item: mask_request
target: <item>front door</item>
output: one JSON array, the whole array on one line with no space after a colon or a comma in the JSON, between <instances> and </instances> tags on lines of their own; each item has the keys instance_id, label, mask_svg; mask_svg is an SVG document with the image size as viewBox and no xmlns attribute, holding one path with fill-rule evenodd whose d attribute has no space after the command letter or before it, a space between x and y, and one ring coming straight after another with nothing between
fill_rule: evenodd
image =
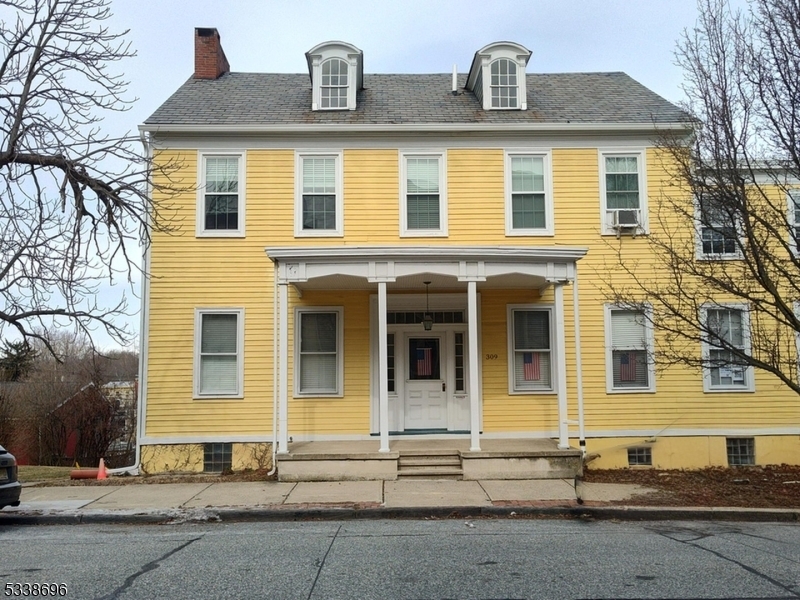
<instances>
[{"instance_id":1,"label":"front door","mask_svg":"<svg viewBox=\"0 0 800 600\"><path fill-rule=\"evenodd\" d=\"M448 408L445 369L446 362L444 354L446 345L444 334L433 334L427 333L423 335L406 335L405 402L405 430L447 429Z\"/></svg>"}]
</instances>

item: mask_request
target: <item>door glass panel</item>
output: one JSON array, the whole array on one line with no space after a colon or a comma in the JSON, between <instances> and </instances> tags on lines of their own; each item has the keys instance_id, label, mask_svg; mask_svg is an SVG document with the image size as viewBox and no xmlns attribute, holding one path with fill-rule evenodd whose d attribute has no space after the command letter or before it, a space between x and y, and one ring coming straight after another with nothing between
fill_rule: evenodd
<instances>
[{"instance_id":1,"label":"door glass panel","mask_svg":"<svg viewBox=\"0 0 800 600\"><path fill-rule=\"evenodd\" d=\"M455 333L455 393L465 393L464 361L464 333Z\"/></svg>"},{"instance_id":2,"label":"door glass panel","mask_svg":"<svg viewBox=\"0 0 800 600\"><path fill-rule=\"evenodd\" d=\"M409 338L409 380L440 380L440 340L437 338Z\"/></svg>"}]
</instances>

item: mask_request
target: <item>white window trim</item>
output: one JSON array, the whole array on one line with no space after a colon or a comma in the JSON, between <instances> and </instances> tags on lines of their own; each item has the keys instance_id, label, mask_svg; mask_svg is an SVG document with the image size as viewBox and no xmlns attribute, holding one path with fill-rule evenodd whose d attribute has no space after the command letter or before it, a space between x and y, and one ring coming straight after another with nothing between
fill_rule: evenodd
<instances>
[{"instance_id":1,"label":"white window trim","mask_svg":"<svg viewBox=\"0 0 800 600\"><path fill-rule=\"evenodd\" d=\"M795 220L800 216L800 209L795 209L795 202L792 196L796 197L798 202L800 202L800 189L788 190L786 195L787 199L789 232L789 246L793 256L800 257L800 250L798 247L798 241L795 240L795 229L800 227L800 222Z\"/></svg>"},{"instance_id":2,"label":"white window trim","mask_svg":"<svg viewBox=\"0 0 800 600\"><path fill-rule=\"evenodd\" d=\"M641 233L649 234L649 223L647 189L647 179L646 148L622 148L604 149L600 148L598 152L599 180L600 190L600 218L602 235L617 235L617 231L613 228L610 213L606 206L606 181L605 158L610 156L625 157L636 157L638 166L639 202L640 223L636 231L637 235Z\"/></svg>"},{"instance_id":3,"label":"white window trim","mask_svg":"<svg viewBox=\"0 0 800 600\"><path fill-rule=\"evenodd\" d=\"M193 374L193 399L197 400L214 399L240 399L244 397L244 331L245 311L244 307L197 307L194 312L194 348L193 353L194 357ZM233 314L237 316L237 392L228 394L212 393L204 393L200 392L201 370L201 359L202 317L206 314Z\"/></svg>"},{"instance_id":4,"label":"white window trim","mask_svg":"<svg viewBox=\"0 0 800 600\"><path fill-rule=\"evenodd\" d=\"M702 216L700 204L696 196L693 201L694 205L695 227L695 242L696 256L697 260L713 261L742 260L743 256L741 249L743 237L743 230L741 222L734 223L738 239L736 252L732 253L707 253L703 252L703 248L702 231L704 226Z\"/></svg>"},{"instance_id":5,"label":"white window trim","mask_svg":"<svg viewBox=\"0 0 800 600\"><path fill-rule=\"evenodd\" d=\"M554 236L554 209L552 175L552 154L550 150L513 150L505 150L505 216L506 236ZM512 158L519 156L543 157L545 208L546 227L541 229L533 228L527 228L513 229L512 177Z\"/></svg>"},{"instance_id":6,"label":"white window trim","mask_svg":"<svg viewBox=\"0 0 800 600\"><path fill-rule=\"evenodd\" d=\"M344 328L343 324L344 318L344 308L340 306L310 306L306 307L296 307L294 313L294 367L293 398L344 397L344 342L343 338ZM337 313L337 390L329 392L300 392L300 350L301 334L300 330L301 320L301 314L306 313Z\"/></svg>"},{"instance_id":7,"label":"white window trim","mask_svg":"<svg viewBox=\"0 0 800 600\"><path fill-rule=\"evenodd\" d=\"M554 304L508 304L507 309L507 357L508 379L508 395L539 395L546 394L551 395L557 392L558 370L560 366L557 360L557 346L559 342L555 337L556 329L553 319L554 311ZM533 390L519 390L515 388L514 358L515 354L514 339L514 311L529 311L548 312L550 340L551 387Z\"/></svg>"},{"instance_id":8,"label":"white window trim","mask_svg":"<svg viewBox=\"0 0 800 600\"><path fill-rule=\"evenodd\" d=\"M606 370L606 393L611 394L642 393L656 393L655 364L652 358L654 351L654 330L652 322L652 306L646 305L644 309L645 315L645 348L648 358L647 364L649 385L645 387L630 387L614 388L613 359L613 342L611 313L615 310L624 310L631 311L636 310L612 304L604 304L605 346Z\"/></svg>"},{"instance_id":9,"label":"white window trim","mask_svg":"<svg viewBox=\"0 0 800 600\"><path fill-rule=\"evenodd\" d=\"M732 309L742 311L742 324L744 351L749 355L751 351L750 309L747 303L708 303L701 306L700 311L701 322L705 328L709 310L717 310ZM711 381L711 369L707 366L703 366L703 380L704 392L708 393L729 392L755 392L754 377L754 370L752 366L744 366L745 386L728 385L712 386ZM702 358L704 362L710 360L710 350L720 347L714 346L705 339L701 342ZM704 338L707 334L703 333Z\"/></svg>"},{"instance_id":10,"label":"white window trim","mask_svg":"<svg viewBox=\"0 0 800 600\"><path fill-rule=\"evenodd\" d=\"M401 151L399 156L400 170L400 237L448 237L447 188L447 151L441 151ZM407 200L407 158L428 157L439 157L439 167L440 227L436 229L408 229Z\"/></svg>"},{"instance_id":11,"label":"white window trim","mask_svg":"<svg viewBox=\"0 0 800 600\"><path fill-rule=\"evenodd\" d=\"M800 331L795 331L795 339L796 357L795 364L797 371L797 381L800 382ZM793 304L793 310L796 317L800 319L800 301L795 301Z\"/></svg>"},{"instance_id":12,"label":"white window trim","mask_svg":"<svg viewBox=\"0 0 800 600\"><path fill-rule=\"evenodd\" d=\"M344 195L343 184L343 151L310 151L296 151L295 156L295 202L294 215L295 237L344 237L344 216L343 199ZM303 230L303 160L307 158L335 158L335 180L336 189L335 194L336 228L329 230Z\"/></svg>"},{"instance_id":13,"label":"white window trim","mask_svg":"<svg viewBox=\"0 0 800 600\"><path fill-rule=\"evenodd\" d=\"M220 151L204 150L198 152L197 160L198 170L197 179L198 183L196 205L196 237L245 237L245 230L246 216L245 212L246 204L246 154L245 150L237 151ZM239 188L238 193L238 228L234 230L206 230L205 225L205 199L206 177L206 159L218 157L238 157L238 165Z\"/></svg>"}]
</instances>

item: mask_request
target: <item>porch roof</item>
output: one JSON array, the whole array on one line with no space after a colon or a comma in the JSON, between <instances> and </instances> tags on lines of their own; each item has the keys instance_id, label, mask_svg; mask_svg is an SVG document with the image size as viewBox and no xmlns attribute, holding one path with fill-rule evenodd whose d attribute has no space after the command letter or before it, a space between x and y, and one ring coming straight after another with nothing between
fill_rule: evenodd
<instances>
[{"instance_id":1,"label":"porch roof","mask_svg":"<svg viewBox=\"0 0 800 600\"><path fill-rule=\"evenodd\" d=\"M278 283L292 284L302 289L374 289L376 283L385 282L390 289L419 289L424 280L433 282L438 289L458 289L470 281L478 282L480 288L546 287L552 283L573 281L575 274L575 263L586 254L588 248L559 246L460 246L405 245L401 246L343 246L283 247L265 248L266 254L278 267Z\"/></svg>"}]
</instances>

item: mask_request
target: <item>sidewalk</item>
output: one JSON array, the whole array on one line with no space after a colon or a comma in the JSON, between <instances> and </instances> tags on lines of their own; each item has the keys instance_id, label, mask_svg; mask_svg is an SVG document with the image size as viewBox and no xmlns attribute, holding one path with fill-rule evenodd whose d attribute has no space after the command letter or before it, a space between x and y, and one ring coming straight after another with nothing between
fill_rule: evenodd
<instances>
[{"instance_id":1,"label":"sidewalk","mask_svg":"<svg viewBox=\"0 0 800 600\"><path fill-rule=\"evenodd\" d=\"M103 486L23 487L20 507L7 507L0 512L0 525L76 523L177 523L191 521L217 521L386 518L563 517L635 519L711 519L775 521L800 521L800 510L722 508L640 507L623 505L630 498L652 491L636 485L620 484L580 483L577 494L572 480L491 480L473 481L427 480L318 482L287 483L270 481L260 482L180 483L114 485L113 480Z\"/></svg>"}]
</instances>

